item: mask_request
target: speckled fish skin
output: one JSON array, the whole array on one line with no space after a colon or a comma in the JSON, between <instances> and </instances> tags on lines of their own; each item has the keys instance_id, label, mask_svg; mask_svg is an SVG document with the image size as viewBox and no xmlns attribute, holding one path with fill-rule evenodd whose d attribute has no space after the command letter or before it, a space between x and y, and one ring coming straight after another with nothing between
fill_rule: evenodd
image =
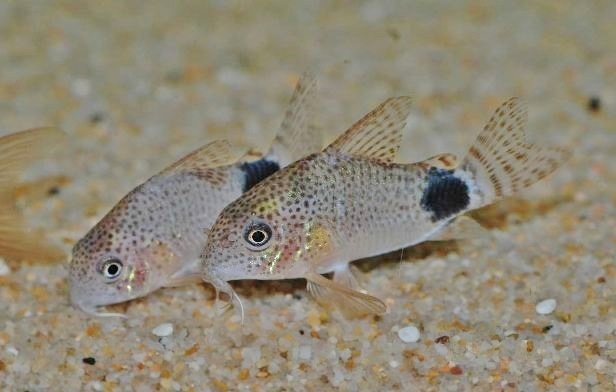
<instances>
[{"instance_id":1,"label":"speckled fish skin","mask_svg":"<svg viewBox=\"0 0 616 392\"><path fill-rule=\"evenodd\" d=\"M361 120L323 152L306 157L271 176L225 208L211 229L209 240L202 256L204 280L239 301L227 281L241 279L270 279L307 278L309 291L320 300L332 302L353 313L383 313L387 308L382 301L359 290L349 267L349 261L381 254L425 241L444 231L461 214L483 206L530 185L554 171L569 156L566 150L541 148L525 142L523 128L526 122L526 111L517 99L510 99L498 109L460 165L452 154L443 154L415 164L397 164L392 162L399 143L399 133L404 126L410 103L407 97L389 99ZM320 275L334 271L333 281Z\"/></svg>"},{"instance_id":2,"label":"speckled fish skin","mask_svg":"<svg viewBox=\"0 0 616 392\"><path fill-rule=\"evenodd\" d=\"M213 169L226 181L213 182L191 173L179 173L170 177L154 178L133 190L124 198L83 238L73 248L70 270L71 302L88 313L96 313L95 307L125 301L143 296L158 288L172 284L171 277L182 269L190 270L189 260L197 260L204 238L204 228L212 224L214 216L230 201L242 194L243 185L241 168L235 165ZM117 279L106 279L105 274L110 262L120 262L122 271Z\"/></svg>"},{"instance_id":3,"label":"speckled fish skin","mask_svg":"<svg viewBox=\"0 0 616 392\"><path fill-rule=\"evenodd\" d=\"M70 268L70 297L72 304L88 313L100 316L121 316L120 314L97 312L97 307L122 302L143 296L161 287L181 285L199 280L199 256L209 228L220 211L230 202L281 167L302 156L305 150L317 151L320 147L320 138L312 131L309 117L316 83L312 75L305 73L298 83L283 122L269 153L264 158L251 162L236 162L229 151L230 146L224 141L213 142L195 151L136 188L127 195L93 228L74 246Z\"/></svg>"}]
</instances>

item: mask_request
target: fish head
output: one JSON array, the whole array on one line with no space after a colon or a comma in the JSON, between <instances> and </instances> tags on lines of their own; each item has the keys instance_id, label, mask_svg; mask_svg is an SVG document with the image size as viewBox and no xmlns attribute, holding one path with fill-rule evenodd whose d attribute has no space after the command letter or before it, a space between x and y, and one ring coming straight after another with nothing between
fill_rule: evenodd
<instances>
[{"instance_id":1,"label":"fish head","mask_svg":"<svg viewBox=\"0 0 616 392\"><path fill-rule=\"evenodd\" d=\"M178 264L174 260L179 256L173 252L168 244L159 239L163 237L155 229L160 226L138 221L143 214L126 212L131 205L124 201L117 206L81 239L77 242L72 251L72 256L69 268L70 300L74 306L90 314L96 314L97 307L126 301L143 296L160 287L165 278L171 273L170 268Z\"/></svg>"},{"instance_id":2,"label":"fish head","mask_svg":"<svg viewBox=\"0 0 616 392\"><path fill-rule=\"evenodd\" d=\"M315 189L318 185L305 178L301 161L263 181L226 207L221 213L208 233L208 242L202 253L203 278L207 281L218 279L226 280L243 279L279 279L300 277L307 264L319 259L332 245L332 231L329 226L316 220L316 204Z\"/></svg>"}]
</instances>

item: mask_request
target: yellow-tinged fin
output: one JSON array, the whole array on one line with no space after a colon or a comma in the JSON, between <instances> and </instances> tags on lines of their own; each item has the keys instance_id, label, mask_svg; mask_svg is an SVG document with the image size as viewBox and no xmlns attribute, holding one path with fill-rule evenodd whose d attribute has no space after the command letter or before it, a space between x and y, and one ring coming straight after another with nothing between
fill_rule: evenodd
<instances>
[{"instance_id":1,"label":"yellow-tinged fin","mask_svg":"<svg viewBox=\"0 0 616 392\"><path fill-rule=\"evenodd\" d=\"M315 124L315 114L317 83L316 78L313 74L306 72L299 78L279 130L266 157L266 158L275 160L281 166L285 166L303 157L311 154L320 151L322 147L322 140L319 128Z\"/></svg>"},{"instance_id":2,"label":"yellow-tinged fin","mask_svg":"<svg viewBox=\"0 0 616 392\"><path fill-rule=\"evenodd\" d=\"M376 297L354 290L339 283L330 280L316 273L312 272L306 276L307 282L307 290L314 296L316 300L323 304L333 303L344 313L352 316L356 316L370 314L382 314L387 311L387 307L383 301Z\"/></svg>"},{"instance_id":3,"label":"yellow-tinged fin","mask_svg":"<svg viewBox=\"0 0 616 392\"><path fill-rule=\"evenodd\" d=\"M14 190L13 195L19 200L21 205L28 205L32 203L38 202L48 198L61 188L68 186L71 182L71 178L64 175L54 175L38 179L33 181L23 182L17 185Z\"/></svg>"},{"instance_id":4,"label":"yellow-tinged fin","mask_svg":"<svg viewBox=\"0 0 616 392\"><path fill-rule=\"evenodd\" d=\"M231 146L229 142L225 140L217 140L203 146L188 154L159 173L159 175L171 175L179 173L187 173L210 179L214 182L220 181L224 181L224 178L217 178L212 170L219 167L237 162L237 159L231 151ZM217 173L217 175L222 175L222 173Z\"/></svg>"},{"instance_id":5,"label":"yellow-tinged fin","mask_svg":"<svg viewBox=\"0 0 616 392\"><path fill-rule=\"evenodd\" d=\"M42 262L59 261L65 257L65 253L47 242L40 230L27 229L21 213L15 208L15 193L20 174L34 161L51 156L66 141L64 133L59 129L51 127L44 127L31 129L0 137L0 255L10 261L23 261Z\"/></svg>"},{"instance_id":6,"label":"yellow-tinged fin","mask_svg":"<svg viewBox=\"0 0 616 392\"><path fill-rule=\"evenodd\" d=\"M458 161L457 157L453 154L449 153L443 153L445 154L440 154L427 159L418 164L423 165L429 167L435 167L446 170L451 170L455 169L458 165Z\"/></svg>"},{"instance_id":7,"label":"yellow-tinged fin","mask_svg":"<svg viewBox=\"0 0 616 392\"><path fill-rule=\"evenodd\" d=\"M59 129L52 127L43 127L26 130L0 137L0 194L4 194L8 190L15 185L15 180L23 171L27 167L35 160L43 159L52 155L66 141L64 133Z\"/></svg>"},{"instance_id":8,"label":"yellow-tinged fin","mask_svg":"<svg viewBox=\"0 0 616 392\"><path fill-rule=\"evenodd\" d=\"M45 263L61 261L66 257L65 252L48 242L41 230L35 230L26 228L21 214L10 205L15 201L2 197L0 201L0 256L10 261Z\"/></svg>"},{"instance_id":9,"label":"yellow-tinged fin","mask_svg":"<svg viewBox=\"0 0 616 392\"><path fill-rule=\"evenodd\" d=\"M388 99L367 114L327 147L325 151L336 151L389 163L393 162L399 150L402 137L402 132L406 125L411 107L411 97L402 96Z\"/></svg>"},{"instance_id":10,"label":"yellow-tinged fin","mask_svg":"<svg viewBox=\"0 0 616 392\"><path fill-rule=\"evenodd\" d=\"M488 204L501 197L510 195L531 185L550 174L569 158L571 154L569 150L561 148L549 148L527 143L524 129L527 122L527 109L518 98L510 98L496 110L492 117L479 135L462 163L461 168L473 173L483 196L483 205Z\"/></svg>"},{"instance_id":11,"label":"yellow-tinged fin","mask_svg":"<svg viewBox=\"0 0 616 392\"><path fill-rule=\"evenodd\" d=\"M468 216L463 215L454 219L442 229L428 238L428 241L438 241L459 240L477 238L487 234L487 230L476 221Z\"/></svg>"}]
</instances>

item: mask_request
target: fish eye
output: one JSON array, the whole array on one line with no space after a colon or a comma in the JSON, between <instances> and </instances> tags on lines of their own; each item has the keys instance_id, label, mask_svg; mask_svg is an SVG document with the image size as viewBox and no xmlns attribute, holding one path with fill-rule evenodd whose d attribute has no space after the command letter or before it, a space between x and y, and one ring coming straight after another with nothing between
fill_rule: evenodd
<instances>
[{"instance_id":1,"label":"fish eye","mask_svg":"<svg viewBox=\"0 0 616 392\"><path fill-rule=\"evenodd\" d=\"M115 258L107 259L103 264L101 268L101 272L107 280L111 281L115 281L121 274L123 268L123 264L119 259Z\"/></svg>"},{"instance_id":2,"label":"fish eye","mask_svg":"<svg viewBox=\"0 0 616 392\"><path fill-rule=\"evenodd\" d=\"M270 240L272 236L272 231L270 226L263 222L259 222L248 225L244 232L244 239L250 246L256 248L253 250L260 250L265 248Z\"/></svg>"}]
</instances>

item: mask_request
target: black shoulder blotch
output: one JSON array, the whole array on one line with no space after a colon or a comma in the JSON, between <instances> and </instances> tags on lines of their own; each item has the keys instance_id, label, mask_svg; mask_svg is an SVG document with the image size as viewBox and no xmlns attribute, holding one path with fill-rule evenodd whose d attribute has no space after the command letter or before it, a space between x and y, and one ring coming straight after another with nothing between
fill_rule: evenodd
<instances>
[{"instance_id":1,"label":"black shoulder blotch","mask_svg":"<svg viewBox=\"0 0 616 392\"><path fill-rule=\"evenodd\" d=\"M243 193L250 189L255 185L272 174L280 170L280 166L277 162L263 158L259 160L251 162L247 162L240 165L240 169L244 172L244 178Z\"/></svg>"},{"instance_id":2,"label":"black shoulder blotch","mask_svg":"<svg viewBox=\"0 0 616 392\"><path fill-rule=\"evenodd\" d=\"M469 205L470 199L468 186L464 181L453 174L453 170L446 170L433 167L428 170L426 179L427 185L425 189L420 203L423 209L432 213L432 222L447 218L463 210Z\"/></svg>"}]
</instances>

